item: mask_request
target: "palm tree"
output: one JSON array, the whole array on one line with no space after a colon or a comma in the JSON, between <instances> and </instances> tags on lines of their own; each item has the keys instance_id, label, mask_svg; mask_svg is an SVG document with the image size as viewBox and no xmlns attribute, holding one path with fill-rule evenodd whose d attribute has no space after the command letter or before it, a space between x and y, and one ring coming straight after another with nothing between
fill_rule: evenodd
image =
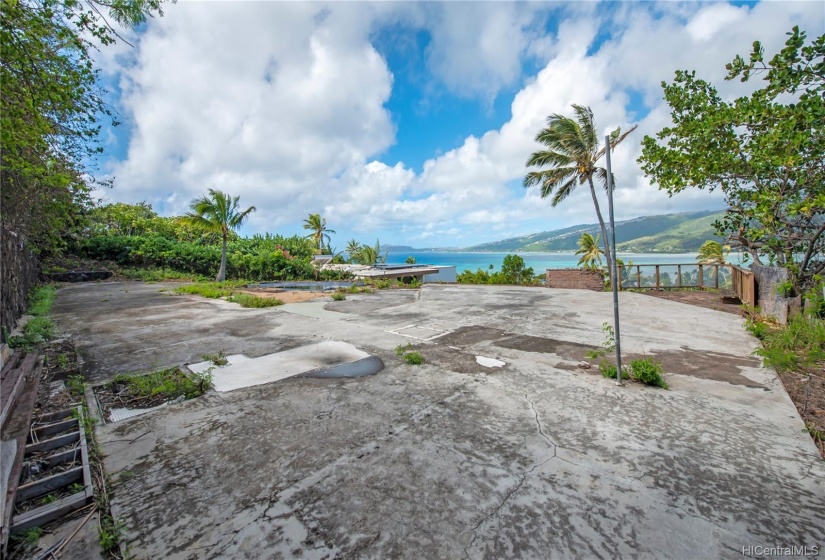
<instances>
[{"instance_id":1,"label":"palm tree","mask_svg":"<svg viewBox=\"0 0 825 560\"><path fill-rule=\"evenodd\" d=\"M386 262L387 254L382 255L379 241L377 240L374 246L365 245L361 246L355 255L354 260L360 264L367 265L372 265L384 263Z\"/></svg>"},{"instance_id":2,"label":"palm tree","mask_svg":"<svg viewBox=\"0 0 825 560\"><path fill-rule=\"evenodd\" d=\"M353 262L358 252L361 248L361 244L357 241L355 239L351 239L348 243L345 250L349 257L350 262Z\"/></svg>"},{"instance_id":3,"label":"palm tree","mask_svg":"<svg viewBox=\"0 0 825 560\"><path fill-rule=\"evenodd\" d=\"M577 243L580 248L575 254L582 255L578 263L579 266L592 269L601 268L601 257L605 253L599 246L599 235L594 238L592 234L588 233L583 233Z\"/></svg>"},{"instance_id":4,"label":"palm tree","mask_svg":"<svg viewBox=\"0 0 825 560\"><path fill-rule=\"evenodd\" d=\"M335 231L327 228L326 225L326 219L322 218L319 214L309 214L308 219L304 220L303 228L313 232L305 237L313 239L319 252L323 252L325 245L324 241L326 240L326 245L328 246L331 240L329 233L335 233Z\"/></svg>"},{"instance_id":5,"label":"palm tree","mask_svg":"<svg viewBox=\"0 0 825 560\"><path fill-rule=\"evenodd\" d=\"M612 282L612 265L606 227L600 209L593 180L594 174L607 190L607 170L595 164L605 153L605 147L600 147L591 108L573 104L575 119L558 114L550 115L547 120L547 127L538 133L535 140L548 148L533 153L526 163L528 167L539 167L544 169L529 172L524 179L524 187L540 186L542 199L553 195L551 203L554 208L571 194L577 186L586 182L589 187L599 223L605 250L605 256ZM610 134L610 148L614 149L621 142L637 127L635 125L623 135L619 127Z\"/></svg>"},{"instance_id":6,"label":"palm tree","mask_svg":"<svg viewBox=\"0 0 825 560\"><path fill-rule=\"evenodd\" d=\"M701 246L696 260L701 264L725 264L725 257L730 250L730 247L724 246L720 243L712 240L708 240Z\"/></svg>"},{"instance_id":7,"label":"palm tree","mask_svg":"<svg viewBox=\"0 0 825 560\"><path fill-rule=\"evenodd\" d=\"M191 212L185 215L184 219L191 224L222 236L222 251L220 267L215 281L224 281L226 276L227 240L230 232L239 229L249 215L257 209L252 206L241 212L239 208L239 197L233 197L215 189L208 189L209 196L203 196L192 201L190 205Z\"/></svg>"}]
</instances>

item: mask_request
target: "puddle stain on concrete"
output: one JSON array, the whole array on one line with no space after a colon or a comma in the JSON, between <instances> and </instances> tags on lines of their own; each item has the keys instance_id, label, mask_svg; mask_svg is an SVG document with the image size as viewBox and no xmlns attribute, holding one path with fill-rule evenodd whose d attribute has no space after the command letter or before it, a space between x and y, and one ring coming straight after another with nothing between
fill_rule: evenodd
<instances>
[{"instance_id":1,"label":"puddle stain on concrete","mask_svg":"<svg viewBox=\"0 0 825 560\"><path fill-rule=\"evenodd\" d=\"M341 378L360 377L373 375L384 369L384 363L380 358L373 356L359 360L331 367L321 368L295 376L301 378Z\"/></svg>"},{"instance_id":2,"label":"puddle stain on concrete","mask_svg":"<svg viewBox=\"0 0 825 560\"><path fill-rule=\"evenodd\" d=\"M684 346L679 350L673 350L651 351L650 354L663 364L666 372L680 374L708 380L719 381L751 388L757 388L769 391L767 387L748 378L742 374L742 368L760 368L760 360L752 357L744 357L718 352L698 351ZM630 355L625 359L641 358L641 355Z\"/></svg>"}]
</instances>

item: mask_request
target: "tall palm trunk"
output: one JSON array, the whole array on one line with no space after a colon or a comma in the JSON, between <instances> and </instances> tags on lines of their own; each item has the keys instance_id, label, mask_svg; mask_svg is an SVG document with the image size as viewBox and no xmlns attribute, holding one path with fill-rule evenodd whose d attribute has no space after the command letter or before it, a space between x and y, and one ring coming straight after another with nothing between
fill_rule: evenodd
<instances>
[{"instance_id":1,"label":"tall palm trunk","mask_svg":"<svg viewBox=\"0 0 825 560\"><path fill-rule=\"evenodd\" d=\"M221 282L225 280L226 271L227 251L227 234L225 231L223 235L222 246L222 251L221 262L218 274L217 273L216 281Z\"/></svg>"},{"instance_id":2,"label":"tall palm trunk","mask_svg":"<svg viewBox=\"0 0 825 560\"><path fill-rule=\"evenodd\" d=\"M606 261L609 272L610 281L612 287L613 276L612 258L605 223L602 216L596 194L594 185L591 176L589 176L588 181L591 194L602 233L602 237L605 249L605 253Z\"/></svg>"}]
</instances>

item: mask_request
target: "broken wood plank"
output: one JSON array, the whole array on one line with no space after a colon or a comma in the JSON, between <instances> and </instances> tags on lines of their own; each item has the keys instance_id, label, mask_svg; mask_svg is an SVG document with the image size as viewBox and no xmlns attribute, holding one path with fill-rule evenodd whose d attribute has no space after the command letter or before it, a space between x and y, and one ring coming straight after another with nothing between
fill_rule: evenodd
<instances>
[{"instance_id":1,"label":"broken wood plank","mask_svg":"<svg viewBox=\"0 0 825 560\"><path fill-rule=\"evenodd\" d=\"M25 355L18 367L9 373L4 380L2 389L0 395L0 426L4 427L16 405L19 396L35 369L40 370L37 366L38 362L38 355L35 353L30 353Z\"/></svg>"},{"instance_id":2,"label":"broken wood plank","mask_svg":"<svg viewBox=\"0 0 825 560\"><path fill-rule=\"evenodd\" d=\"M40 416L34 421L39 424L50 423L60 421L72 417L72 409L66 409L57 412L49 413Z\"/></svg>"},{"instance_id":3,"label":"broken wood plank","mask_svg":"<svg viewBox=\"0 0 825 560\"><path fill-rule=\"evenodd\" d=\"M94 498L94 485L90 470L90 464L87 441L85 431L85 425L82 424L79 430L80 436L83 477L87 502L91 502ZM77 409L78 417L82 420L84 416L83 406L78 406Z\"/></svg>"},{"instance_id":4,"label":"broken wood plank","mask_svg":"<svg viewBox=\"0 0 825 560\"><path fill-rule=\"evenodd\" d=\"M42 458L38 458L38 461L46 463L47 467L50 468L61 464L70 463L81 459L82 457L81 452L79 447L64 451Z\"/></svg>"},{"instance_id":5,"label":"broken wood plank","mask_svg":"<svg viewBox=\"0 0 825 560\"><path fill-rule=\"evenodd\" d=\"M26 453L33 453L52 450L74 442L79 441L79 431L78 431L58 436L38 443L30 444L26 446Z\"/></svg>"},{"instance_id":6,"label":"broken wood plank","mask_svg":"<svg viewBox=\"0 0 825 560\"><path fill-rule=\"evenodd\" d=\"M18 487L15 499L15 503L21 503L37 497L44 496L71 484L82 480L83 476L83 470L82 465L71 469Z\"/></svg>"},{"instance_id":7,"label":"broken wood plank","mask_svg":"<svg viewBox=\"0 0 825 560\"><path fill-rule=\"evenodd\" d=\"M25 354L20 351L16 351L11 357L9 361L5 364L0 372L0 382L4 381L9 373L14 369L16 369L20 361Z\"/></svg>"},{"instance_id":8,"label":"broken wood plank","mask_svg":"<svg viewBox=\"0 0 825 560\"><path fill-rule=\"evenodd\" d=\"M19 532L27 530L31 528L44 525L69 513L86 505L86 498L85 493L80 492L57 501L37 508L14 517L10 528L11 532Z\"/></svg>"},{"instance_id":9,"label":"broken wood plank","mask_svg":"<svg viewBox=\"0 0 825 560\"><path fill-rule=\"evenodd\" d=\"M34 429L34 436L39 440L45 437L51 436L55 434L59 434L73 428L77 431L78 422L76 418L72 418L64 421L43 425Z\"/></svg>"}]
</instances>

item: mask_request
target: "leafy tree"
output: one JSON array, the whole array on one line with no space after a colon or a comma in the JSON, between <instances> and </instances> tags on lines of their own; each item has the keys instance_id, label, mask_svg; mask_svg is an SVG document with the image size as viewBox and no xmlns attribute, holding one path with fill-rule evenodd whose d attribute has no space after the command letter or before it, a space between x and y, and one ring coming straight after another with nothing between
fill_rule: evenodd
<instances>
[{"instance_id":1,"label":"leafy tree","mask_svg":"<svg viewBox=\"0 0 825 560\"><path fill-rule=\"evenodd\" d=\"M527 161L527 167L538 167L544 169L528 172L523 183L526 188L540 186L542 199L552 195L552 207L556 206L573 193L577 185L587 183L589 187L604 241L605 257L612 278L611 258L606 227L600 209L593 180L594 176L607 189L607 172L605 168L597 167L597 163L605 153L605 147L601 147L594 122L593 114L591 108L573 104L575 119L558 114L550 115L547 120L547 127L538 133L536 140L547 148L534 152ZM612 150L629 135L637 126L633 127L622 135L620 128L616 128L610 135L610 146Z\"/></svg>"},{"instance_id":2,"label":"leafy tree","mask_svg":"<svg viewBox=\"0 0 825 560\"><path fill-rule=\"evenodd\" d=\"M381 249L379 240L376 240L375 246L364 245L359 247L358 249L351 258L358 264L369 265L381 264L386 262L387 254L381 254Z\"/></svg>"},{"instance_id":3,"label":"leafy tree","mask_svg":"<svg viewBox=\"0 0 825 560\"><path fill-rule=\"evenodd\" d=\"M331 241L329 234L336 231L326 228L326 219L322 218L319 214L310 214L304 222L303 228L313 232L306 236L306 237L314 240L316 246L319 253L323 253L325 248L328 248Z\"/></svg>"},{"instance_id":4,"label":"leafy tree","mask_svg":"<svg viewBox=\"0 0 825 560\"><path fill-rule=\"evenodd\" d=\"M416 264L416 258L413 256L408 256L406 260L405 261L406 264Z\"/></svg>"},{"instance_id":5,"label":"leafy tree","mask_svg":"<svg viewBox=\"0 0 825 560\"><path fill-rule=\"evenodd\" d=\"M227 243L230 232L239 228L256 209L253 205L242 212L239 207L239 197L233 197L218 190L208 189L209 196L203 196L192 201L190 205L191 212L185 216L190 223L216 233L220 233L222 237L222 248L220 268L215 281L224 281L226 275Z\"/></svg>"},{"instance_id":6,"label":"leafy tree","mask_svg":"<svg viewBox=\"0 0 825 560\"><path fill-rule=\"evenodd\" d=\"M62 246L62 238L79 226L92 202L89 196L93 159L101 150L98 142L99 118L113 116L103 97L105 92L99 87L90 52L92 37L105 46L116 41L116 32L108 23L106 15L123 25L137 25L154 12L160 13L160 2L156 0L119 0L115 2L76 2L72 0L50 0L28 1L4 0L0 12L0 83L0 125L2 141L0 152L0 175L2 179L2 229L27 240L32 249L42 253L57 252Z\"/></svg>"},{"instance_id":7,"label":"leafy tree","mask_svg":"<svg viewBox=\"0 0 825 560\"><path fill-rule=\"evenodd\" d=\"M703 264L724 264L726 255L730 248L716 241L708 240L700 247L696 262Z\"/></svg>"},{"instance_id":8,"label":"leafy tree","mask_svg":"<svg viewBox=\"0 0 825 560\"><path fill-rule=\"evenodd\" d=\"M586 232L582 234L577 243L579 247L575 254L582 255L578 262L579 266L592 269L601 268L601 257L605 253L599 246L599 235L594 238L592 234Z\"/></svg>"},{"instance_id":9,"label":"leafy tree","mask_svg":"<svg viewBox=\"0 0 825 560\"><path fill-rule=\"evenodd\" d=\"M743 247L758 264L763 257L788 269L795 289L802 290L813 285L815 277L825 271L825 99L825 34L806 46L806 34L794 26L783 49L766 64L762 45L757 41L747 62L739 55L727 67L729 80L739 77L745 82L760 74L764 76L763 87L749 95L730 101L723 100L711 84L696 77L695 72L678 71L672 84L663 83L665 98L670 106L673 124L652 137L644 137L640 164L649 177L671 195L690 188L722 191L728 206L725 216L715 224L718 234L728 239L734 247Z\"/></svg>"},{"instance_id":10,"label":"leafy tree","mask_svg":"<svg viewBox=\"0 0 825 560\"><path fill-rule=\"evenodd\" d=\"M495 283L518 284L532 283L534 275L534 271L532 267L526 267L524 260L521 256L508 254L504 257L499 277Z\"/></svg>"}]
</instances>

